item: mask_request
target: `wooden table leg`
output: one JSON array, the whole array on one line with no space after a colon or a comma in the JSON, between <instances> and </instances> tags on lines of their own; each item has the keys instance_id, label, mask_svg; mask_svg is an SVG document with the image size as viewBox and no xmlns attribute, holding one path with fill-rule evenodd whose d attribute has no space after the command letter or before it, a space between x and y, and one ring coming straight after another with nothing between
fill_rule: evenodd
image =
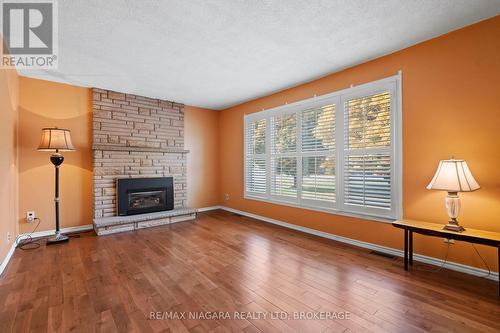
<instances>
[{"instance_id":1,"label":"wooden table leg","mask_svg":"<svg viewBox=\"0 0 500 333\"><path fill-rule=\"evenodd\" d=\"M410 229L409 234L409 265L413 266L413 233Z\"/></svg>"},{"instance_id":2,"label":"wooden table leg","mask_svg":"<svg viewBox=\"0 0 500 333\"><path fill-rule=\"evenodd\" d=\"M409 231L406 229L404 229L404 268L407 272L408 268L408 235Z\"/></svg>"}]
</instances>

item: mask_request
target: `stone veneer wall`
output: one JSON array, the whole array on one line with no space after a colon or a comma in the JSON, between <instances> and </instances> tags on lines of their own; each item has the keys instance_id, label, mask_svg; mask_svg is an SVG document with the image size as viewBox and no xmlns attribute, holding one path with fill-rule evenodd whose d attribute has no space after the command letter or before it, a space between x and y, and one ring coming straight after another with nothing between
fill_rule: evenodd
<instances>
[{"instance_id":1,"label":"stone veneer wall","mask_svg":"<svg viewBox=\"0 0 500 333\"><path fill-rule=\"evenodd\" d=\"M184 150L184 105L172 102L93 88L93 139L94 161L94 218L108 217L116 215L116 178L174 176L174 208L186 207L187 195L186 166L186 155L188 151Z\"/></svg>"}]
</instances>

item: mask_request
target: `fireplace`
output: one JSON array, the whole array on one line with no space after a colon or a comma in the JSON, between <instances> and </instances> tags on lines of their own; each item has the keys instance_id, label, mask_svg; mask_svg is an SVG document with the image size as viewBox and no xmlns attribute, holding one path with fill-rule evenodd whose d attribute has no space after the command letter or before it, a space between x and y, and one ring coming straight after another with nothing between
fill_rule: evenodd
<instances>
[{"instance_id":1,"label":"fireplace","mask_svg":"<svg viewBox=\"0 0 500 333\"><path fill-rule=\"evenodd\" d=\"M174 207L173 177L159 177L157 178L139 178L117 179L117 191L118 213L120 216L155 212L168 210L172 210Z\"/></svg>"}]
</instances>

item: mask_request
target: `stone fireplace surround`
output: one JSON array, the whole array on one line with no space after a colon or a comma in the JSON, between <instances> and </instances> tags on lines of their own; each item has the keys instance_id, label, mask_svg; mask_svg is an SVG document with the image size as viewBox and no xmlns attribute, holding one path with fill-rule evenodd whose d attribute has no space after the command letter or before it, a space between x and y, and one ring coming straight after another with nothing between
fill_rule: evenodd
<instances>
[{"instance_id":1,"label":"stone fireplace surround","mask_svg":"<svg viewBox=\"0 0 500 333\"><path fill-rule=\"evenodd\" d=\"M94 214L94 229L98 235L102 235L194 219L197 210L186 207L187 198L186 155L188 151L184 149L184 104L94 88L92 92L93 118L93 130ZM139 215L117 216L116 189L116 178L165 177L171 175L174 179L174 210Z\"/></svg>"}]
</instances>

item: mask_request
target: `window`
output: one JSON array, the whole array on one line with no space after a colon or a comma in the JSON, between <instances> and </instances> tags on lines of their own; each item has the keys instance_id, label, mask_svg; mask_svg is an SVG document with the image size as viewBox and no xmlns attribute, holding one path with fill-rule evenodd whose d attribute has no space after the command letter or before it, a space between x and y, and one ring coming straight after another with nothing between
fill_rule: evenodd
<instances>
[{"instance_id":1,"label":"window","mask_svg":"<svg viewBox=\"0 0 500 333\"><path fill-rule=\"evenodd\" d=\"M392 77L333 93L245 116L245 198L260 200L335 213L387 220L401 217L401 118L400 75Z\"/></svg>"}]
</instances>

